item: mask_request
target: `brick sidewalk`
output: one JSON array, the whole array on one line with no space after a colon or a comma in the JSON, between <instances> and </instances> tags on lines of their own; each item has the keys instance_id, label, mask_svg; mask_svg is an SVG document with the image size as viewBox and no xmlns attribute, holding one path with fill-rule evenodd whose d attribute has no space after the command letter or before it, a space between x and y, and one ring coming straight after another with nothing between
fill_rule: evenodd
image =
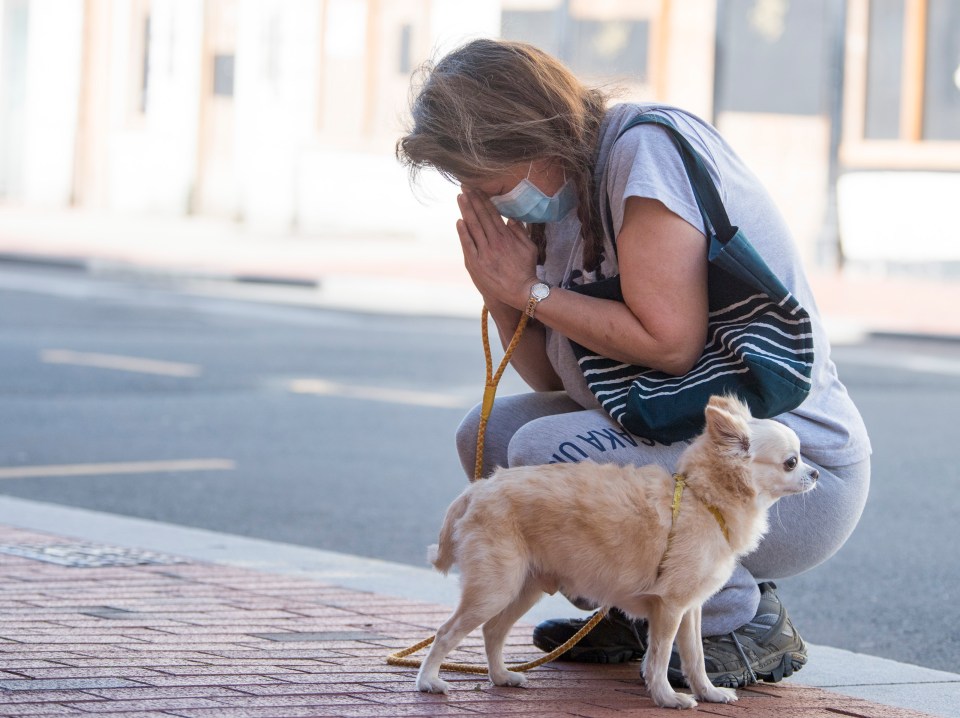
<instances>
[{"instance_id":1,"label":"brick sidewalk","mask_svg":"<svg viewBox=\"0 0 960 718\"><path fill-rule=\"evenodd\" d=\"M325 585L312 581L134 551L115 550L34 532L0 526L0 716L109 714L113 717L180 716L187 718L241 718L297 716L454 716L458 715L565 716L678 715L652 706L639 679L637 664L618 666L555 664L533 671L528 690L495 688L476 676L453 675L454 690L449 697L420 694L414 687L414 670L386 666L385 655L429 635L446 617L451 609ZM879 705L815 689L782 683L743 690L738 704L701 706L699 712L727 716L917 717L923 714ZM529 627L519 627L509 643L512 661L534 658ZM475 633L451 660L482 663L481 639Z\"/></svg>"}]
</instances>

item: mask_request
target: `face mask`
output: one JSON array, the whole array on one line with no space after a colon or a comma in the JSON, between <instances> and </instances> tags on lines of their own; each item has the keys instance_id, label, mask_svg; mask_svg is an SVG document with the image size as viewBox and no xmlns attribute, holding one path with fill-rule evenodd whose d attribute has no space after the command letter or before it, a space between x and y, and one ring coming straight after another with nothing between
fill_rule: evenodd
<instances>
[{"instance_id":1,"label":"face mask","mask_svg":"<svg viewBox=\"0 0 960 718\"><path fill-rule=\"evenodd\" d=\"M548 197L527 178L519 182L516 187L506 194L490 197L491 201L502 216L515 219L527 223L541 223L558 221L576 206L577 202L576 188L572 180L567 179L557 193Z\"/></svg>"}]
</instances>

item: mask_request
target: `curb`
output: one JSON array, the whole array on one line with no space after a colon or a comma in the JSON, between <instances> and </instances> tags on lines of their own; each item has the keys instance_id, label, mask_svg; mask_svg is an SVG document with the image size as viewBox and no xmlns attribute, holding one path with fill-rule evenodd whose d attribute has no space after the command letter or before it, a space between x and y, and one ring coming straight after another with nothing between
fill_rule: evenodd
<instances>
[{"instance_id":1,"label":"curb","mask_svg":"<svg viewBox=\"0 0 960 718\"><path fill-rule=\"evenodd\" d=\"M88 271L89 260L74 257L6 252L0 252L0 263L24 266L30 266L53 269Z\"/></svg>"},{"instance_id":2,"label":"curb","mask_svg":"<svg viewBox=\"0 0 960 718\"><path fill-rule=\"evenodd\" d=\"M113 260L13 252L0 252L0 264L6 264L39 268L82 272L94 276L117 277L135 277L149 279L163 279L189 281L211 281L244 284L294 287L315 290L321 288L321 281L294 277L264 274L225 274L213 272L206 272L174 267L149 266L138 263Z\"/></svg>"}]
</instances>

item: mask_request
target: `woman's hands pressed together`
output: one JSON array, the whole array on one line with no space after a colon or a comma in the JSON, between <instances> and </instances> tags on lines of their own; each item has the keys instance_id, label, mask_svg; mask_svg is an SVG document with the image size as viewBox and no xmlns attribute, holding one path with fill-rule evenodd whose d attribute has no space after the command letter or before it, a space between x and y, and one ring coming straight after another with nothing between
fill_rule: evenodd
<instances>
[{"instance_id":1,"label":"woman's hands pressed together","mask_svg":"<svg viewBox=\"0 0 960 718\"><path fill-rule=\"evenodd\" d=\"M457 198L462 218L456 224L463 252L465 266L478 290L487 304L498 303L521 311L527 303L530 287L538 281L536 273L537 249L525 226L517 220L504 220L489 199L481 193L466 188Z\"/></svg>"}]
</instances>

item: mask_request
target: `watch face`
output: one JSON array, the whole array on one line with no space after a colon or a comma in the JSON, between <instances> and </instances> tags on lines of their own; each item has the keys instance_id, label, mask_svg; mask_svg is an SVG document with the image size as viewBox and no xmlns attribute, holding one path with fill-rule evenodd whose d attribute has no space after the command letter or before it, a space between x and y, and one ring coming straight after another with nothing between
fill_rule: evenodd
<instances>
[{"instance_id":1,"label":"watch face","mask_svg":"<svg viewBox=\"0 0 960 718\"><path fill-rule=\"evenodd\" d=\"M531 295L539 302L546 298L550 292L550 286L544 283L536 283L531 289Z\"/></svg>"}]
</instances>

